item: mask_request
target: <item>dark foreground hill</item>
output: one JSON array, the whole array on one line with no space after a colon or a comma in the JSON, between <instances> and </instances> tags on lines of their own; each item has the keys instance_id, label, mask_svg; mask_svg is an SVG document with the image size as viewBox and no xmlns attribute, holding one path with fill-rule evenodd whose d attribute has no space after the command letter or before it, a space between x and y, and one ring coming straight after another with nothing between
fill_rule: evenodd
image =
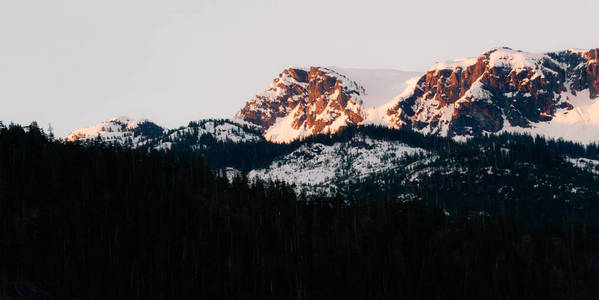
<instances>
[{"instance_id":1,"label":"dark foreground hill","mask_svg":"<svg viewBox=\"0 0 599 300\"><path fill-rule=\"evenodd\" d=\"M542 218L533 226L522 226L522 216L500 208L496 212L475 216L467 208L448 216L429 200L449 195L437 185L424 184L414 187L414 194L428 196L421 201L406 201L373 193L353 198L341 192L332 197L313 196L308 202L286 184L257 182L250 184L241 176L232 181L214 176L198 154L131 150L92 143L86 146L50 140L38 127L0 126L0 299L599 299L599 236L596 219L579 217L571 211L564 213L561 223ZM536 148L519 150L529 155L531 170L545 165L544 172L559 183L561 178L548 170L561 156L553 144L536 142ZM484 200L484 192L474 193L470 187L481 187L471 181L460 185L466 201ZM467 147L454 152L456 161L473 153ZM499 167L507 161L488 158ZM518 195L519 201L527 201L526 193ZM588 208L592 209L594 202L587 198ZM579 177L593 180L587 173ZM481 180L467 177L459 180Z\"/></svg>"}]
</instances>

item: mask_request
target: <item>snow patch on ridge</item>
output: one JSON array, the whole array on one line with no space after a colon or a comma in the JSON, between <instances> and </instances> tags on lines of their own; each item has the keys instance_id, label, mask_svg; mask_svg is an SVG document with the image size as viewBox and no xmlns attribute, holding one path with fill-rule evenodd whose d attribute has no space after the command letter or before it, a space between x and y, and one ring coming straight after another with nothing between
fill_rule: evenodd
<instances>
[{"instance_id":1,"label":"snow patch on ridge","mask_svg":"<svg viewBox=\"0 0 599 300\"><path fill-rule=\"evenodd\" d=\"M560 95L561 99L566 100L575 107L571 110L563 109L555 113L554 118L550 121L542 122L531 124L531 127L527 128L512 126L508 121L504 121L504 128L499 132L506 132L527 133L533 135L539 135L551 138L560 138L567 140L584 143L586 144L599 141L599 98L591 101L589 89L585 89L574 94L570 92L564 92Z\"/></svg>"},{"instance_id":2,"label":"snow patch on ridge","mask_svg":"<svg viewBox=\"0 0 599 300\"><path fill-rule=\"evenodd\" d=\"M428 71L434 71L445 70L447 69L452 70L457 68L461 68L464 69L475 64L477 62L477 58L457 58L457 59L449 61L441 61L434 64Z\"/></svg>"},{"instance_id":3,"label":"snow patch on ridge","mask_svg":"<svg viewBox=\"0 0 599 300\"><path fill-rule=\"evenodd\" d=\"M296 115L299 111L300 105L298 105L284 117L277 118L274 124L270 127L267 130L264 134L265 138L270 141L277 142L287 143L297 139L305 138L307 136L311 135L311 131L307 127L305 123L301 125L298 129L294 129L293 123L295 122Z\"/></svg>"},{"instance_id":4,"label":"snow patch on ridge","mask_svg":"<svg viewBox=\"0 0 599 300\"><path fill-rule=\"evenodd\" d=\"M151 123L148 119L142 118L138 119L134 119L124 116L120 116L100 123L96 125L84 128L77 129L69 134L66 139L68 141L74 141L76 140L87 141L95 139L99 136L102 140L112 142L122 143L129 138L133 144L139 142L140 136L135 136L134 131L141 125L145 123Z\"/></svg>"},{"instance_id":5,"label":"snow patch on ridge","mask_svg":"<svg viewBox=\"0 0 599 300\"><path fill-rule=\"evenodd\" d=\"M391 122L391 116L388 115L388 110L394 106L400 101L413 95L414 91L421 76L415 76L408 79L404 82L405 86L400 94L395 96L382 105L377 107L371 107L366 109L366 119L359 125L373 125L388 126Z\"/></svg>"},{"instance_id":6,"label":"snow patch on ridge","mask_svg":"<svg viewBox=\"0 0 599 300\"><path fill-rule=\"evenodd\" d=\"M541 63L544 60L553 60L545 53L532 53L515 50L505 47L499 47L490 49L483 52L483 55L488 55L488 63L490 68L508 68L517 71L524 69L540 70L542 68ZM428 71L453 70L460 68L465 69L477 63L479 57L471 57L469 58L460 58L450 61L443 61L435 63Z\"/></svg>"},{"instance_id":7,"label":"snow patch on ridge","mask_svg":"<svg viewBox=\"0 0 599 300\"><path fill-rule=\"evenodd\" d=\"M328 67L331 69L355 82L364 88L365 94L361 96L365 108L373 108L383 106L405 90L408 86L408 80L422 74L417 72L409 72L390 69L362 69L352 68Z\"/></svg>"},{"instance_id":8,"label":"snow patch on ridge","mask_svg":"<svg viewBox=\"0 0 599 300\"><path fill-rule=\"evenodd\" d=\"M190 147L194 150L198 150L206 146L202 141L202 137L209 136L217 142L231 142L235 143L248 142L255 142L263 139L255 125L251 124L250 125L237 122L233 120L225 119L216 120L214 119L209 119L190 122L188 126L181 127L177 129L169 130L166 135L153 141L155 145L154 148L158 150L168 150L172 149L172 145L183 140L187 143L192 143Z\"/></svg>"},{"instance_id":9,"label":"snow patch on ridge","mask_svg":"<svg viewBox=\"0 0 599 300\"><path fill-rule=\"evenodd\" d=\"M277 159L266 169L252 170L248 175L249 179L259 178L263 180L282 181L294 185L297 192L305 191L317 193L322 192L329 194L335 192L335 183L363 178L377 172L381 172L398 166L405 156L420 153L427 153L424 149L408 146L396 141L373 140L367 137L356 136L349 142L339 142L332 145L326 145L319 143L304 145L291 153Z\"/></svg>"}]
</instances>

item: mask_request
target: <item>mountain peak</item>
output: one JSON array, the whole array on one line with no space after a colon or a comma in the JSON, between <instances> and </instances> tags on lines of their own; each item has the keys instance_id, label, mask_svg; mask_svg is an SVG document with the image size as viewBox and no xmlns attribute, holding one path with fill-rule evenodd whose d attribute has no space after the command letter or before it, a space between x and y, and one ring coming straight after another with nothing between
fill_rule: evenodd
<instances>
[{"instance_id":1,"label":"mountain peak","mask_svg":"<svg viewBox=\"0 0 599 300\"><path fill-rule=\"evenodd\" d=\"M261 135L272 142L289 142L312 135L334 133L347 126L372 124L398 128L409 128L422 133L464 137L487 133L497 133L505 131L521 131L584 142L599 140L599 66L599 49L582 50L572 49L557 52L531 53L504 47L496 47L484 51L477 57L435 63L425 74L392 70L314 66L306 67L287 67L273 80L270 86L250 99L236 115L234 121L200 124L197 129L181 129L175 134L184 136L190 131L228 137ZM133 119L123 116L72 132L66 140L94 139L98 136L106 140L125 140L139 136L153 137L164 133L164 129L146 119Z\"/></svg>"},{"instance_id":2,"label":"mountain peak","mask_svg":"<svg viewBox=\"0 0 599 300\"><path fill-rule=\"evenodd\" d=\"M365 115L361 107L361 96L365 94L365 89L346 76L326 67L313 66L308 69L288 67L273 81L269 88L253 97L237 115L241 119L259 126L267 139L277 142L287 142L314 134L334 132L349 124L357 124L364 119Z\"/></svg>"},{"instance_id":3,"label":"mountain peak","mask_svg":"<svg viewBox=\"0 0 599 300\"><path fill-rule=\"evenodd\" d=\"M595 116L593 105L599 94L599 73L597 59L597 50L568 50L559 52L539 53L531 53L503 47L487 50L476 58L464 58L446 62L438 62L422 76L412 90L396 100L395 105L387 112L391 120L391 127L408 127L424 133L447 135L474 135L486 132L492 133L508 130L529 131L533 133L547 133L552 136L578 140L580 130L571 124L589 124L590 116ZM576 106L578 113L567 115ZM540 130L547 127L556 127L555 130ZM599 138L599 133L590 135L595 139ZM599 117L596 122L599 128Z\"/></svg>"},{"instance_id":4,"label":"mountain peak","mask_svg":"<svg viewBox=\"0 0 599 300\"><path fill-rule=\"evenodd\" d=\"M70 141L74 141L78 140L87 141L100 137L102 140L121 143L128 141L135 143L141 137L150 137L158 135L164 132L164 128L159 126L145 118L135 119L124 116L119 116L92 126L78 129L70 133L65 140Z\"/></svg>"},{"instance_id":5,"label":"mountain peak","mask_svg":"<svg viewBox=\"0 0 599 300\"><path fill-rule=\"evenodd\" d=\"M325 133L333 133L350 124L357 125L369 120L371 116L379 117L372 108L369 112L364 107L378 107L390 101L405 89L407 79L416 75L416 73L393 70L375 70L332 67L312 66L308 68L289 67L275 78L269 88L250 99L237 115L241 119L259 126L267 139L276 142L288 142L311 135Z\"/></svg>"}]
</instances>

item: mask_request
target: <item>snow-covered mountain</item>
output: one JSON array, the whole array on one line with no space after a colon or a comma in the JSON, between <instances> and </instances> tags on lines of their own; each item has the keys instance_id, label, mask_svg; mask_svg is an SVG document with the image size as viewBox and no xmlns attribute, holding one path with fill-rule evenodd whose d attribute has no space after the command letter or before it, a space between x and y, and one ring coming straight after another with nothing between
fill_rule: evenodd
<instances>
[{"instance_id":1,"label":"snow-covered mountain","mask_svg":"<svg viewBox=\"0 0 599 300\"><path fill-rule=\"evenodd\" d=\"M307 69L290 67L282 72L273 82L270 87L247 102L237 116L260 127L266 139L275 142L287 142L316 134L337 132L341 128L351 124L355 125L365 123L382 123L386 115L380 113L380 108L390 101L407 86L406 81L418 73L389 70L348 69L335 67L311 67Z\"/></svg>"},{"instance_id":2,"label":"snow-covered mountain","mask_svg":"<svg viewBox=\"0 0 599 300\"><path fill-rule=\"evenodd\" d=\"M391 70L376 70L333 67L287 68L272 82L271 86L248 101L231 122L216 124L204 121L196 122L199 128L193 133L198 137L208 133L221 141L223 134L233 141L245 141L247 136L256 139L259 135L272 142L289 142L313 135L334 133L349 125L380 125L392 128L408 128L422 133L456 137L467 137L486 133L525 132L587 143L599 140L599 72L599 49L583 50L571 50L543 53L530 53L504 48L495 48L483 52L479 57L437 63L424 74ZM105 140L120 143L147 144L142 140L151 138L159 149L170 149L172 142L194 130L189 126L167 131L146 119L116 118L91 127L79 129L69 135L68 140L90 140L99 136Z\"/></svg>"},{"instance_id":3,"label":"snow-covered mountain","mask_svg":"<svg viewBox=\"0 0 599 300\"><path fill-rule=\"evenodd\" d=\"M103 141L115 143L123 145L128 144L135 146L143 142L143 140L161 135L165 129L146 119L134 119L126 117L117 117L92 126L78 129L70 133L65 140L70 141L88 141L97 139L98 137Z\"/></svg>"},{"instance_id":4,"label":"snow-covered mountain","mask_svg":"<svg viewBox=\"0 0 599 300\"><path fill-rule=\"evenodd\" d=\"M521 166L510 164L502 169L494 162L499 156L503 162L519 161L522 155L516 154L510 159L511 151L522 151L519 137L505 139L500 136L493 142L486 138L472 139L469 144L460 144L449 139L432 136L424 136L409 130L399 130L370 126L350 128L331 136L320 136L289 144L275 144L266 142L259 128L254 125L228 120L200 120L176 129L172 129L154 137L140 135L136 136L138 142L123 144L143 150L170 150L176 153L200 152L209 164L217 173L231 181L236 176L246 173L250 180L260 179L267 182L282 181L292 185L299 194L333 196L338 191L345 193L390 193L401 195L402 200L416 200L418 189L431 184L431 178L457 177L465 183L474 175L480 182L491 183L497 178L511 182L509 178L516 167L520 170L518 176L529 176L528 173L537 171L535 166L523 161ZM563 144L570 152L559 159L588 173L597 174L597 157L592 155L587 157L575 146ZM577 192L585 187L569 181L562 189ZM465 150L475 154L458 157ZM496 186L502 191L512 183ZM106 125L103 131L115 133L116 128L109 130ZM106 141L120 142L124 140L113 138ZM539 179L539 182L549 182L551 175L546 179Z\"/></svg>"},{"instance_id":5,"label":"snow-covered mountain","mask_svg":"<svg viewBox=\"0 0 599 300\"><path fill-rule=\"evenodd\" d=\"M254 125L238 119L207 119L189 122L188 125L173 129L165 129L146 119L133 119L126 117L119 117L85 128L77 129L67 136L67 141L91 141L99 138L104 141L121 145L128 145L133 148L145 147L160 150L170 150L174 147L187 147L191 150L196 150L215 142L244 142L264 140L258 128Z\"/></svg>"},{"instance_id":6,"label":"snow-covered mountain","mask_svg":"<svg viewBox=\"0 0 599 300\"><path fill-rule=\"evenodd\" d=\"M292 186L298 194L303 193L308 196L322 195L333 196L338 192L348 195L395 194L402 200L409 201L421 199L423 195L417 195L423 190L434 188L444 189L462 185L481 184L480 188L472 187L467 188L482 194L489 193L511 199L514 194L513 186L520 180L527 180L532 183L530 187L537 193L544 186L560 192L559 197L577 197L573 194L590 193L586 183L571 179L568 174L585 174L592 177L599 175L599 160L580 156L577 150L557 158L556 165L564 171L564 180L557 185L551 182L557 177L541 167L538 161L522 154L522 146L534 140L520 139L518 135L499 138L478 138L478 142L463 144L431 136L423 137L429 143L421 143L402 134L394 135L392 129L386 129L388 134L368 134L374 127L364 127L339 135L333 135L331 141L326 138L309 139L296 143L296 147L284 154L274 157L269 165L250 170L247 175L250 181L261 180L265 182L284 182ZM219 174L231 181L233 177L242 174L239 170L229 166L220 170ZM435 139L449 143L442 147L443 142L430 142ZM564 142L563 149L567 152L568 146ZM555 198L557 194L548 196Z\"/></svg>"},{"instance_id":7,"label":"snow-covered mountain","mask_svg":"<svg viewBox=\"0 0 599 300\"><path fill-rule=\"evenodd\" d=\"M247 175L251 179L257 178L267 181L281 181L294 185L298 192L333 194L337 188L359 180L367 176L394 168L402 164L407 156L412 156L418 153L423 154L428 153L423 149L407 145L398 141L373 139L362 135L356 135L348 142L337 142L331 145L320 143L310 143L304 144L297 149L286 155L276 158L268 168L253 170Z\"/></svg>"},{"instance_id":8,"label":"snow-covered mountain","mask_svg":"<svg viewBox=\"0 0 599 300\"><path fill-rule=\"evenodd\" d=\"M192 121L188 125L166 131L165 134L153 139L149 142L153 148L161 150L170 150L174 147L186 147L191 150L199 150L215 142L231 142L235 143L248 142L252 142L264 140L259 130L255 125L244 122L240 120L218 119L204 119L206 120Z\"/></svg>"},{"instance_id":9,"label":"snow-covered mountain","mask_svg":"<svg viewBox=\"0 0 599 300\"><path fill-rule=\"evenodd\" d=\"M597 57L599 49L583 50L572 49L558 52L530 53L504 48L495 48L484 52L478 58L464 58L453 61L437 63L421 76L416 73L388 70L367 70L332 67L287 68L273 82L270 87L247 102L237 116L260 127L266 139L275 142L287 142L316 134L335 132L348 125L378 124L392 128L409 128L423 133L447 136L468 136L506 131L519 131L584 142L599 140L599 105L595 101L599 95L599 65Z\"/></svg>"},{"instance_id":10,"label":"snow-covered mountain","mask_svg":"<svg viewBox=\"0 0 599 300\"><path fill-rule=\"evenodd\" d=\"M486 132L494 133L502 131L521 131L544 134L550 137L560 137L577 141L588 142L599 139L599 117L595 113L597 104L596 99L599 95L599 74L597 56L598 50L570 50L546 53L528 53L505 48L496 48L484 52L478 58L460 59L454 61L437 63L408 90L400 97L388 112L391 117L390 128L408 127L421 132L452 136L461 135L474 135Z\"/></svg>"}]
</instances>

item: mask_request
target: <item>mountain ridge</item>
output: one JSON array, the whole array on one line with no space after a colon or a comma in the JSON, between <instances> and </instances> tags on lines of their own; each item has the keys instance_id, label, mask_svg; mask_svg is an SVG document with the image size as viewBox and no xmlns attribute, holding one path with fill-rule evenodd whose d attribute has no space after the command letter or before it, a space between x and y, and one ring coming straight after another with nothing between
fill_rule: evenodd
<instances>
[{"instance_id":1,"label":"mountain ridge","mask_svg":"<svg viewBox=\"0 0 599 300\"><path fill-rule=\"evenodd\" d=\"M485 52L476 58L437 63L422 76L410 94L398 100L390 114L394 117L390 126L398 128L406 126L422 132L445 135L476 135L484 132L495 133L507 126L526 128L534 128L536 124L553 121L557 114L574 109L570 99L588 91L588 100L593 100L598 97L594 86L599 77L596 71L597 65L596 57L597 49L586 51L576 50L542 53L530 53L504 48L495 48Z\"/></svg>"},{"instance_id":2,"label":"mountain ridge","mask_svg":"<svg viewBox=\"0 0 599 300\"><path fill-rule=\"evenodd\" d=\"M116 142L114 143L123 144L127 143L136 144L142 139L157 136L163 133L166 129L149 120L144 118L135 119L123 116L119 116L92 126L77 129L70 133L66 138L67 141L89 141L99 138L105 141Z\"/></svg>"},{"instance_id":3,"label":"mountain ridge","mask_svg":"<svg viewBox=\"0 0 599 300\"><path fill-rule=\"evenodd\" d=\"M531 53L503 47L488 49L477 57L436 63L423 74L396 70L331 67L287 68L276 77L269 87L245 103L244 107L229 121L252 127L270 142L285 143L319 134L332 134L347 126L380 125L395 129L406 128L426 134L433 134L461 139L487 133L516 132L535 134L587 143L599 140L599 104L596 100L599 96L599 49L582 50L577 49L540 53ZM66 140L88 140L99 136L121 143L139 135L132 143L138 143L149 135L154 138L169 131L145 119L116 118L97 125L76 130L68 136ZM136 122L151 125L149 134L136 129Z\"/></svg>"},{"instance_id":4,"label":"mountain ridge","mask_svg":"<svg viewBox=\"0 0 599 300\"><path fill-rule=\"evenodd\" d=\"M562 134L552 135L550 130L543 129L553 121L562 127L585 120L563 120L569 111L578 108L573 104L587 106L594 103L578 101L588 92L588 100L595 100L599 94L599 73L597 59L598 49L582 50L571 49L558 52L532 53L501 47L487 50L477 57L437 63L417 79L406 81L406 89L375 108L367 109L364 99L368 92L359 81L342 73L343 69L338 67L335 73L324 67L313 67L309 69L289 68L273 81L271 87L250 100L237 116L262 127L267 139L276 142L286 142L313 134L329 133L348 125L378 124L395 128L407 127L422 133L466 137L484 133L496 133L508 130L543 134L552 137L588 142L599 139L599 135L593 135L591 129L583 129L588 133L582 137L576 136L579 128L569 129L556 129L572 135ZM358 88L344 90L338 87L344 84ZM313 120L326 119L322 126ZM594 111L595 107L587 107L583 111Z\"/></svg>"}]
</instances>

